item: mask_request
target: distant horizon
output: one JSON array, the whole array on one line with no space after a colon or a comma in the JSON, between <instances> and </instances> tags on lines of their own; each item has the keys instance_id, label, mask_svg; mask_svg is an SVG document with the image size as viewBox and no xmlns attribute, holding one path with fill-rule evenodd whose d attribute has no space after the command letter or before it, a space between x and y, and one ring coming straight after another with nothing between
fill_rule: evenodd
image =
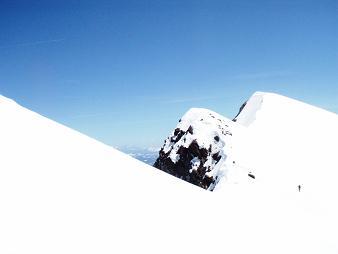
<instances>
[{"instance_id":1,"label":"distant horizon","mask_svg":"<svg viewBox=\"0 0 338 254\"><path fill-rule=\"evenodd\" d=\"M111 146L116 149L128 154L143 161L143 156L147 157L155 153L158 153L160 149L163 145L163 141L162 143L160 142L157 144L152 145L148 146L142 146L135 144L113 145L106 143L102 140L97 140ZM174 125L167 134L163 138L163 139L167 138L175 127L175 125ZM231 120L232 119L236 116L240 109L240 106L239 106L235 115L231 117L225 116ZM332 111L322 108L324 110L330 111L330 112L338 114L338 110L336 111ZM12 99L0 94L0 100L1 98L2 97L12 100ZM301 101L301 102L314 106L319 107L317 106L309 103L305 101ZM177 124L178 120L184 115L182 115L177 118L178 119L175 124ZM257 91L256 92L270 93L272 92ZM133 156L135 152L140 154ZM246 100L239 104L242 105ZM83 133L84 134L90 137L90 135ZM65 125L68 127L71 128L73 127ZM24 106L19 103L20 105L21 106L26 107ZM280 94L278 94L284 96L286 95ZM40 113L38 112L34 112L38 114ZM56 120L54 119L50 119L54 121ZM296 98L293 98L289 97L289 98L294 99ZM14 101L17 103L19 102ZM150 163L145 162L148 164Z\"/></svg>"},{"instance_id":2,"label":"distant horizon","mask_svg":"<svg viewBox=\"0 0 338 254\"><path fill-rule=\"evenodd\" d=\"M179 119L189 108L198 107L207 108L230 118L236 115L240 106L256 91L272 92L302 101L338 114L338 32L337 1L328 0L270 1L266 0L212 1L198 0L176 1L135 0L119 1L83 1L67 0L38 2L34 1L10 1L4 0L0 12L0 25L3 35L0 40L0 93L27 108L114 147L130 147L145 148L161 146L163 141L175 127Z\"/></svg>"}]
</instances>

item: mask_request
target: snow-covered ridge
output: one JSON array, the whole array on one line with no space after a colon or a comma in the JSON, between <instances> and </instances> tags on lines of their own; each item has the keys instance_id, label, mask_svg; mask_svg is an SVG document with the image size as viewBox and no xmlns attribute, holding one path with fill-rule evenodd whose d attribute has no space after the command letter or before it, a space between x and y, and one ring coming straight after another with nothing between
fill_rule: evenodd
<instances>
[{"instance_id":1,"label":"snow-covered ridge","mask_svg":"<svg viewBox=\"0 0 338 254\"><path fill-rule=\"evenodd\" d=\"M3 105L10 103L15 103L16 105L16 102L15 101L0 94L0 103Z\"/></svg>"},{"instance_id":2,"label":"snow-covered ridge","mask_svg":"<svg viewBox=\"0 0 338 254\"><path fill-rule=\"evenodd\" d=\"M291 189L299 185L305 186L314 184L318 181L324 181L328 184L320 188L332 188L333 183L331 178L325 178L329 175L335 175L337 162L336 152L338 148L338 115L308 104L276 94L270 93L255 93L237 118L237 123L246 126L244 135L234 137L232 141L236 144L233 148L233 154L235 154L239 163L256 170L257 178L272 185Z\"/></svg>"},{"instance_id":3,"label":"snow-covered ridge","mask_svg":"<svg viewBox=\"0 0 338 254\"><path fill-rule=\"evenodd\" d=\"M79 253L87 254L98 253L159 253L207 253L261 254L280 253L334 254L338 252L337 235L338 222L337 183L337 115L310 106L284 97L264 94L263 103L255 112L255 120L246 126L233 122L229 123L232 135L225 135L225 144L222 149L231 155L224 175L212 193L142 163L103 144L20 106L8 99L0 98L0 254L25 253L29 254L62 253L68 254ZM185 126L182 119L180 126L188 139L188 128L200 119L196 118ZM202 125L195 132L214 134ZM221 134L222 128L209 126L209 129ZM211 124L216 124L217 114L212 112L215 118L209 118ZM250 170L254 171L256 179L247 176Z\"/></svg>"},{"instance_id":4,"label":"snow-covered ridge","mask_svg":"<svg viewBox=\"0 0 338 254\"><path fill-rule=\"evenodd\" d=\"M236 122L244 126L248 126L252 123L255 122L257 117L262 113L263 121L273 120L271 119L267 119L267 115L260 112L262 111L266 112L269 111L269 117L273 116L274 119L282 119L288 116L293 117L295 114L295 110L300 111L296 113L303 113L297 118L301 121L305 114L310 114L317 115L314 113L319 113L325 115L326 117L333 118L337 117L336 114L314 106L300 101L277 94L273 93L261 92L255 92L249 99L241 111L235 119Z\"/></svg>"},{"instance_id":5,"label":"snow-covered ridge","mask_svg":"<svg viewBox=\"0 0 338 254\"><path fill-rule=\"evenodd\" d=\"M246 126L250 125L251 123L255 121L257 112L259 111L263 102L264 98L267 94L268 93L257 92L252 95L248 101L243 104L241 108L239 113L234 120L234 121Z\"/></svg>"},{"instance_id":6,"label":"snow-covered ridge","mask_svg":"<svg viewBox=\"0 0 338 254\"><path fill-rule=\"evenodd\" d=\"M218 182L244 182L262 180L275 185L279 181L284 181L283 186L298 186L303 184L311 173L315 178L315 171L308 170L303 172L295 167L312 168L313 164L318 166L329 161L335 166L335 156L331 153L338 148L338 118L336 114L324 110L283 96L271 93L255 92L241 108L239 113L232 122L228 119L214 112L204 109L191 109L183 117L175 129L166 140L159 154L159 158L154 166L176 176L206 189L213 190ZM328 144L334 146L334 150L328 148ZM327 170L335 170L327 164ZM323 155L321 149L328 150ZM311 163L308 159L311 155Z\"/></svg>"}]
</instances>

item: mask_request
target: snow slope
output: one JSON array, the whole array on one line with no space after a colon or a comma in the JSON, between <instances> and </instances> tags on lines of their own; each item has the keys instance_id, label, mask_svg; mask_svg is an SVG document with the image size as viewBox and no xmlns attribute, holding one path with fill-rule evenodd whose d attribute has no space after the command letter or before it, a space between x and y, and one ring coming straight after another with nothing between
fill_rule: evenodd
<instances>
[{"instance_id":1,"label":"snow slope","mask_svg":"<svg viewBox=\"0 0 338 254\"><path fill-rule=\"evenodd\" d=\"M336 175L337 162L333 157L336 139L337 116L292 100L272 94L258 94L263 100L256 110L248 112L244 109L238 118L238 126L244 124L244 128L234 128L233 149L232 154L238 158L234 167L252 167L257 177L254 182L238 178L239 184L223 181L217 191L209 192L176 178L136 160L88 137L30 111L3 97L0 98L0 253L205 253L337 253L337 218L327 208L337 211L336 186L325 187L327 183L333 183ZM307 169L311 175L305 175L306 168L297 173L304 156L309 162L304 162L308 167L313 160L315 167L324 158L320 168ZM304 129L304 124L312 121L321 131L321 135L311 132L317 128ZM279 181L276 172L285 174L286 186ZM305 149L300 142L305 142L309 157L295 148ZM296 117L296 112L307 113L304 121ZM301 192L295 190L294 183L305 185ZM326 195L319 205L314 204L322 195ZM290 103L285 111L280 104ZM294 111L288 116L284 115L290 108ZM298 132L302 139L295 141ZM291 131L296 128L297 134ZM282 165L290 166L283 169ZM318 178L315 182L316 171Z\"/></svg>"},{"instance_id":2,"label":"snow slope","mask_svg":"<svg viewBox=\"0 0 338 254\"><path fill-rule=\"evenodd\" d=\"M311 196L320 199L326 198L321 194L328 193L324 196L338 194L338 186L335 182L335 178L338 177L338 160L337 156L338 146L338 115L298 101L275 94L256 92L249 100L246 106L237 118L237 123L245 126L244 131L237 135L233 135L233 154L242 167L249 167L255 171L256 178L272 186L268 188L277 188L292 192L300 184L303 192L311 192Z\"/></svg>"}]
</instances>

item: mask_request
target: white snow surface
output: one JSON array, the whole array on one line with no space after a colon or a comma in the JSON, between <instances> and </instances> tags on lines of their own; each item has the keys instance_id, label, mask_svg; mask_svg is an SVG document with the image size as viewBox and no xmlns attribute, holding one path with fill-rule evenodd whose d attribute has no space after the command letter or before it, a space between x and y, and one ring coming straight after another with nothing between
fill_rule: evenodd
<instances>
[{"instance_id":1,"label":"white snow surface","mask_svg":"<svg viewBox=\"0 0 338 254\"><path fill-rule=\"evenodd\" d=\"M231 145L226 151L235 162L213 192L206 191L138 161L110 147L22 107L7 98L0 97L0 253L44 253L235 253L338 253L338 206L337 202L338 186L335 182L338 175L337 149L338 141L338 115L279 95L267 93L255 93L232 126L232 136ZM247 172L252 172L256 178L252 179L247 176Z\"/></svg>"}]
</instances>

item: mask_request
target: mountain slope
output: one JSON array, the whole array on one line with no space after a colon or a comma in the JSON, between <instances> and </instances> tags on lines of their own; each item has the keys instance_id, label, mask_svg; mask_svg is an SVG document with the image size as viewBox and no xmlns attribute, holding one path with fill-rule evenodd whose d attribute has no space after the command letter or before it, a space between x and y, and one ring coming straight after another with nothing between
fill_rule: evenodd
<instances>
[{"instance_id":1,"label":"mountain slope","mask_svg":"<svg viewBox=\"0 0 338 254\"><path fill-rule=\"evenodd\" d=\"M150 220L159 220L159 216L169 204L174 207L183 202L180 197L173 198L172 186L184 196L195 192L190 198L194 199L193 195L203 195L200 189L168 175L81 134L21 107L12 101L2 97L0 101L0 202L0 253L38 253L84 253L111 252L123 243L129 245L129 237L147 226ZM156 203L161 207L155 208Z\"/></svg>"},{"instance_id":2,"label":"mountain slope","mask_svg":"<svg viewBox=\"0 0 338 254\"><path fill-rule=\"evenodd\" d=\"M238 158L234 167L254 166L257 171L257 181L245 181L239 176L240 185L230 181L223 181L215 192L209 192L142 163L107 146L28 110L3 97L0 100L0 253L170 253L218 253L222 252L235 253L336 253L338 249L336 238L338 225L336 217L331 213L314 207L311 194L312 184L304 185L304 190L285 192L284 184L272 189L269 179L276 179L274 173L268 174L268 169L272 164L260 161L267 149L262 145L254 147L258 138L263 138L264 132L258 131L264 127L266 120L260 122L259 112L269 112L270 101L275 101L268 94L267 104L256 111L256 120L246 127L233 129L233 146L232 155ZM328 119L334 128L335 117L328 116L320 110L317 116L325 127ZM334 212L336 193L325 192L325 187L322 194L327 194L326 202L330 198ZM325 170L328 175L321 179L330 178L332 172ZM260 140L262 144L276 143ZM250 134L262 135L254 138ZM239 117L237 125L241 126ZM319 181L316 187L323 184Z\"/></svg>"},{"instance_id":3,"label":"mountain slope","mask_svg":"<svg viewBox=\"0 0 338 254\"><path fill-rule=\"evenodd\" d=\"M338 132L338 117L337 115L315 107L280 95L265 93L255 93L249 100L245 107L237 118L237 123L245 126L244 131L239 135L233 135L233 152L238 162L244 167L250 167L256 171L256 177L266 183L271 185L271 188L282 188L288 191L295 189L298 185L302 186L303 191L312 191L312 194L317 196L324 191L328 193L338 193L334 178L338 176L337 168ZM320 183L320 188L315 188Z\"/></svg>"}]
</instances>

